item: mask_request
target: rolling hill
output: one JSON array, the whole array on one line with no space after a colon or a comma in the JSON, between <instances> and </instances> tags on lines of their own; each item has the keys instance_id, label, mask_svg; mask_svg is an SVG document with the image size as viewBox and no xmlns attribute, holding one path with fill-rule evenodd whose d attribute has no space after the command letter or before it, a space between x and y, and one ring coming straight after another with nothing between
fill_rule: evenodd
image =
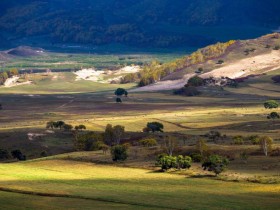
<instances>
[{"instance_id":1,"label":"rolling hill","mask_svg":"<svg viewBox=\"0 0 280 210\"><path fill-rule=\"evenodd\" d=\"M18 0L10 1L4 0L0 2L0 23L1 35L5 41L1 44L2 48L6 48L8 43L13 46L18 45L31 44L39 46L46 43L50 46L57 43L72 43L102 45L117 43L133 46L142 47L159 47L163 48L178 47L201 47L219 41L225 41L228 39L246 39L256 37L268 32L279 27L280 23L280 17L277 10L280 5L279 1L273 0L264 1L252 0L248 1L212 0L197 1L193 0L183 1L177 0L171 1L167 0L155 1L142 0L138 1L130 0L87 0L83 1L69 0Z\"/></svg>"}]
</instances>

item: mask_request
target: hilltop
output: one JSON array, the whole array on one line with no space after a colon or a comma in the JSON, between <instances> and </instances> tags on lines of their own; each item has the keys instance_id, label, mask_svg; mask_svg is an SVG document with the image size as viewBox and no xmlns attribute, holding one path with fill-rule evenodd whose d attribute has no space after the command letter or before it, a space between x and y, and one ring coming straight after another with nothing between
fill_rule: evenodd
<instances>
[{"instance_id":1,"label":"hilltop","mask_svg":"<svg viewBox=\"0 0 280 210\"><path fill-rule=\"evenodd\" d=\"M213 77L218 78L227 77L233 79L256 75L279 69L280 55L280 35L277 33L266 35L256 39L246 40L230 41L226 43L220 43L203 48L189 55L171 62L160 65L150 65L140 74L139 85L146 87L139 88L133 91L143 91L166 90L174 89L183 87L191 77L197 75L205 79ZM131 77L133 81L137 81L137 76L128 75L124 80L129 80Z\"/></svg>"}]
</instances>

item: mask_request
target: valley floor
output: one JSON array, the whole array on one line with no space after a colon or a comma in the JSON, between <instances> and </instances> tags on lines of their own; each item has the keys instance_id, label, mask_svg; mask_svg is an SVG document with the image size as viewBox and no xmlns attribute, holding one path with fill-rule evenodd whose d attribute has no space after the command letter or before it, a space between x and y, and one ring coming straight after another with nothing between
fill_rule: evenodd
<instances>
[{"instance_id":1,"label":"valley floor","mask_svg":"<svg viewBox=\"0 0 280 210\"><path fill-rule=\"evenodd\" d=\"M98 209L170 209L250 209L277 209L279 206L280 184L269 185L246 183L225 182L206 178L190 178L180 175L165 173L160 173L150 170L101 165L63 160L36 160L22 163L1 164L0 167L1 172L0 177L0 194L1 208L12 209L16 206L20 209Z\"/></svg>"}]
</instances>

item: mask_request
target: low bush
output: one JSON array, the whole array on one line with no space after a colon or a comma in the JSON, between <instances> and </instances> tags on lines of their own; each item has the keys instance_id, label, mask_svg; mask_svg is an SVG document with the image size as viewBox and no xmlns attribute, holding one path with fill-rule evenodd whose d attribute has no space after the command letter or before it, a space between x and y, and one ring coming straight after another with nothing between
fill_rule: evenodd
<instances>
[{"instance_id":1,"label":"low bush","mask_svg":"<svg viewBox=\"0 0 280 210\"><path fill-rule=\"evenodd\" d=\"M202 162L203 158L201 154L195 153L193 153L189 156L192 158L193 162L200 163L198 162Z\"/></svg>"},{"instance_id":2,"label":"low bush","mask_svg":"<svg viewBox=\"0 0 280 210\"><path fill-rule=\"evenodd\" d=\"M147 139L143 139L139 141L140 144L145 147L152 147L157 145L157 140L153 138L149 138Z\"/></svg>"},{"instance_id":3,"label":"low bush","mask_svg":"<svg viewBox=\"0 0 280 210\"><path fill-rule=\"evenodd\" d=\"M121 145L115 145L117 146L113 146L111 149L111 152L112 160L116 162L118 161L122 161L126 160L128 156L127 152L127 148L125 146Z\"/></svg>"},{"instance_id":4,"label":"low bush","mask_svg":"<svg viewBox=\"0 0 280 210\"><path fill-rule=\"evenodd\" d=\"M233 143L236 145L243 145L244 143L244 137L242 136L237 136L233 137Z\"/></svg>"},{"instance_id":5,"label":"low bush","mask_svg":"<svg viewBox=\"0 0 280 210\"><path fill-rule=\"evenodd\" d=\"M187 169L191 167L192 159L191 157L187 156L183 157L185 156L180 155L176 157L177 156L171 156L164 154L162 154L158 156L156 163L157 166L160 166L163 171L165 171L169 169Z\"/></svg>"}]
</instances>

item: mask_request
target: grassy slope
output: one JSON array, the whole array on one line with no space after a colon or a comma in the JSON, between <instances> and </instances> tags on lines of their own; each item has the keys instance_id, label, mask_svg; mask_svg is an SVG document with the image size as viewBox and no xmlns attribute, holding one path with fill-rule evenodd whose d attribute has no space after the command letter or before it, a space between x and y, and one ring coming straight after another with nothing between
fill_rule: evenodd
<instances>
[{"instance_id":1,"label":"grassy slope","mask_svg":"<svg viewBox=\"0 0 280 210\"><path fill-rule=\"evenodd\" d=\"M187 178L183 176L153 172L142 169L123 168L111 166L104 166L70 161L54 160L48 160L44 161L36 161L23 163L1 164L0 185L3 188L15 189L30 192L37 192L70 196L78 196L85 198L120 202L126 204L134 204L140 208L145 207L152 209L156 206L169 209L243 209L275 209L279 207L279 203L280 185L264 185L244 183L223 182L203 178L199 179ZM72 197L67 200L62 199L54 199L54 203L50 202L47 208L42 205L42 209L49 209L57 203L64 203L73 202ZM35 207L45 202L46 198L37 198L27 205ZM5 205L9 206L9 199L5 200L1 197L1 205ZM88 201L84 203L80 201L81 207L86 206L91 202ZM20 199L23 198L16 193L16 196ZM105 207L112 204L104 203ZM13 196L8 194L4 193L8 196ZM120 209L124 209L120 205Z\"/></svg>"}]
</instances>

